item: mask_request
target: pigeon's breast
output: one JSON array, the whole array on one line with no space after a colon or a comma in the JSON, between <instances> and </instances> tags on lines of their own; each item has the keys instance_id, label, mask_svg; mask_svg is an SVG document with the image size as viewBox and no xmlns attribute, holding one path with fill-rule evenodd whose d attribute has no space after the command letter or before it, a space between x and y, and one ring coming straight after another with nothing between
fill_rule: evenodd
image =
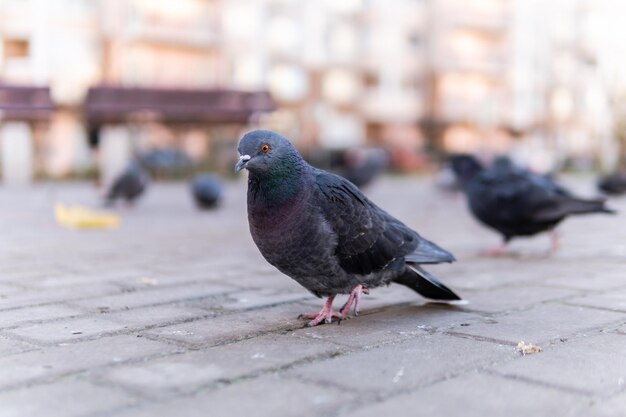
<instances>
[{"instance_id":1,"label":"pigeon's breast","mask_svg":"<svg viewBox=\"0 0 626 417\"><path fill-rule=\"evenodd\" d=\"M315 293L328 293L334 286L333 282L342 274L333 252L337 239L330 227L323 218L318 208L308 203L307 199L301 199L285 206L268 210L249 210L249 219L251 234L255 243L266 260L284 273L297 281L306 288Z\"/></svg>"}]
</instances>

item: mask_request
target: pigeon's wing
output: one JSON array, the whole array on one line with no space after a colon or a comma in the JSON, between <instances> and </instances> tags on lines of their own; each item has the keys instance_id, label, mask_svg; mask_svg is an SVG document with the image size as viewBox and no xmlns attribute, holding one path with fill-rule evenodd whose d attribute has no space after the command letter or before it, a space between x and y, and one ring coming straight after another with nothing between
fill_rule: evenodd
<instances>
[{"instance_id":1,"label":"pigeon's wing","mask_svg":"<svg viewBox=\"0 0 626 417\"><path fill-rule=\"evenodd\" d=\"M584 200L575 197L567 190L548 178L526 171L519 170L509 172L505 174L501 172L494 176L485 176L484 180L488 190L484 198L489 200L498 209L491 213L492 218L501 223L508 224L520 222L529 223L548 223L557 222L567 215L594 212L606 211L603 200Z\"/></svg>"},{"instance_id":2,"label":"pigeon's wing","mask_svg":"<svg viewBox=\"0 0 626 417\"><path fill-rule=\"evenodd\" d=\"M430 243L421 245L422 240L420 236L371 202L353 184L341 177L319 170L316 175L316 199L325 220L337 237L335 254L341 267L347 272L366 275L383 269L394 260L416 252L416 259L431 259L436 254L435 245ZM416 250L423 247L423 252ZM430 253L431 257L426 256Z\"/></svg>"}]
</instances>

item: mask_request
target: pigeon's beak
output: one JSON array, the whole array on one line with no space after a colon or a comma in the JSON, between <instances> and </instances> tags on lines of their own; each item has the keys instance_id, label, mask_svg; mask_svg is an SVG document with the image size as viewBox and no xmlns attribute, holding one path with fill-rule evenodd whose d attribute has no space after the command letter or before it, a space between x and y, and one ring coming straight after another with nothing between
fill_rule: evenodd
<instances>
[{"instance_id":1,"label":"pigeon's beak","mask_svg":"<svg viewBox=\"0 0 626 417\"><path fill-rule=\"evenodd\" d=\"M238 172L245 167L246 163L252 158L248 155L241 155L238 161L235 166L235 172Z\"/></svg>"}]
</instances>

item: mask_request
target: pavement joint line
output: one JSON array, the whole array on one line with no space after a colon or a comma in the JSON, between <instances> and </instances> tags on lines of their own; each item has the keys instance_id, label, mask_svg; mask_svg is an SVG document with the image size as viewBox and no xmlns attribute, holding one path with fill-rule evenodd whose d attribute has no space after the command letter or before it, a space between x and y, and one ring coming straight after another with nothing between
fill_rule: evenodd
<instances>
[{"instance_id":1,"label":"pavement joint line","mask_svg":"<svg viewBox=\"0 0 626 417\"><path fill-rule=\"evenodd\" d=\"M565 386L560 384L556 384L533 378L519 375L508 374L492 369L481 370L481 372L489 375L498 376L503 378L526 383L537 386L554 389L566 392L591 398L595 395L592 391L574 388Z\"/></svg>"},{"instance_id":2,"label":"pavement joint line","mask_svg":"<svg viewBox=\"0 0 626 417\"><path fill-rule=\"evenodd\" d=\"M483 336L452 331L449 331L444 334L451 336L460 338L491 343L495 344L515 347L516 343L494 338Z\"/></svg>"},{"instance_id":3,"label":"pavement joint line","mask_svg":"<svg viewBox=\"0 0 626 417\"><path fill-rule=\"evenodd\" d=\"M28 320L20 321L19 324L4 326L0 326L0 332L7 330L12 330L17 329L23 327L28 327L34 325L38 325L68 320L80 318L83 318L89 315L86 312L82 311L78 314L75 314L66 316L56 317L48 319L42 319ZM60 303L57 305L73 308L75 308L80 311L80 307L75 307L69 304Z\"/></svg>"},{"instance_id":4,"label":"pavement joint line","mask_svg":"<svg viewBox=\"0 0 626 417\"><path fill-rule=\"evenodd\" d=\"M136 364L180 354L184 354L184 351L174 351L176 352L158 353L152 354L147 356L131 358L124 360L109 363L92 367L88 367L76 370L69 371L47 376L33 378L33 379L24 381L17 384L0 387L0 394L3 393L25 388L53 383L55 381L74 376L84 376L99 370L119 367Z\"/></svg>"},{"instance_id":5,"label":"pavement joint line","mask_svg":"<svg viewBox=\"0 0 626 417\"><path fill-rule=\"evenodd\" d=\"M334 351L305 357L277 367L262 369L249 373L240 375L232 378L222 378L203 384L196 385L193 389L185 390L179 390L175 389L171 394L167 395L158 394L151 396L143 391L135 389L126 384L113 383L103 378L99 380L104 386L113 387L120 387L126 390L132 389L131 393L139 393L143 400L129 408L140 408L146 404L165 403L175 399L192 397L197 395L202 392L208 392L215 391L228 386L256 379L266 375L285 371L293 368L297 366L315 362L335 357L344 353L340 351ZM308 382L303 378L293 378L303 382ZM335 387L345 390L343 386L337 385ZM359 392L355 390L347 390L357 393Z\"/></svg>"},{"instance_id":6,"label":"pavement joint line","mask_svg":"<svg viewBox=\"0 0 626 417\"><path fill-rule=\"evenodd\" d=\"M620 313L626 313L626 307L622 308L617 308L605 307L593 305L584 304L580 304L573 302L564 301L560 301L560 303L568 306L577 307L581 307L585 308L611 312Z\"/></svg>"},{"instance_id":7,"label":"pavement joint line","mask_svg":"<svg viewBox=\"0 0 626 417\"><path fill-rule=\"evenodd\" d=\"M125 326L123 329L110 331L106 331L82 337L78 337L54 342L43 342L23 336L9 333L0 332L0 335L17 340L33 344L36 344L42 347L53 347L62 344L66 345L73 344L100 339L105 337L109 337L123 335L127 335L131 336L144 331L148 331L157 328L188 323L200 320L213 318L217 316L208 314L200 316L191 317L175 320L168 322L142 326ZM109 319L104 319L112 323L124 325L121 322ZM144 337L142 334L137 337Z\"/></svg>"}]
</instances>

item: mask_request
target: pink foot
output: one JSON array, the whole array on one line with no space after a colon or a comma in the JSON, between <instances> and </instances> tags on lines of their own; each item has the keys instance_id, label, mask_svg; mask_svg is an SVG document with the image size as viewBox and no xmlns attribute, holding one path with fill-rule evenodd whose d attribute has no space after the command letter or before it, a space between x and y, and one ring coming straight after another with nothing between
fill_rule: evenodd
<instances>
[{"instance_id":1,"label":"pink foot","mask_svg":"<svg viewBox=\"0 0 626 417\"><path fill-rule=\"evenodd\" d=\"M302 314L297 318L313 319L307 323L306 327L313 327L319 324L323 321L324 323L331 324L333 317L341 318L341 314L338 312L332 309L332 304L335 297L334 295L329 297L320 312L316 314Z\"/></svg>"},{"instance_id":2,"label":"pink foot","mask_svg":"<svg viewBox=\"0 0 626 417\"><path fill-rule=\"evenodd\" d=\"M333 318L338 318L340 322L347 317L351 306L354 304L354 313L357 317L362 293L369 294L369 290L361 285L359 283L351 292L346 302L339 312L332 309L332 304L335 297L334 295L329 297L322 308L319 313L307 314L302 314L297 318L313 319L305 326L310 327L315 326L323 322L328 324L331 323Z\"/></svg>"},{"instance_id":3,"label":"pink foot","mask_svg":"<svg viewBox=\"0 0 626 417\"><path fill-rule=\"evenodd\" d=\"M503 243L497 246L481 251L481 255L486 256L493 257L502 256L507 253L506 252L506 245Z\"/></svg>"}]
</instances>

